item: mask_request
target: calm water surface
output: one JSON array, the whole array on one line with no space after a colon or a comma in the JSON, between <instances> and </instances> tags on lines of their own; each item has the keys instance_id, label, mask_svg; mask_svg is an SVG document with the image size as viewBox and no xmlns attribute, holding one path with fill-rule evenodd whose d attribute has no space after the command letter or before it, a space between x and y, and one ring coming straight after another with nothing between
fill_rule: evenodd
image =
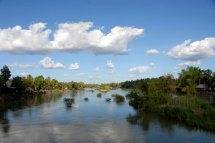
<instances>
[{"instance_id":1,"label":"calm water surface","mask_svg":"<svg viewBox=\"0 0 215 143\"><path fill-rule=\"evenodd\" d=\"M105 102L105 98L112 98L111 95L117 93L125 96L128 92L120 89L115 90L105 93L103 93L101 99L96 96L98 92L96 89L92 93L92 89L86 89L82 91L65 92L62 94L58 94L42 96L38 96L32 99L25 101L9 103L8 104L0 114L0 143L159 143L165 143L169 142L180 143L215 143L215 134L186 127L175 122L174 121L161 118L155 114L147 113L140 115L128 105L127 101L123 104L118 105L113 100L109 103ZM72 97L75 99L75 103L71 107L65 106L64 99L67 97ZM84 101L84 97L88 97L90 101Z\"/></svg>"}]
</instances>

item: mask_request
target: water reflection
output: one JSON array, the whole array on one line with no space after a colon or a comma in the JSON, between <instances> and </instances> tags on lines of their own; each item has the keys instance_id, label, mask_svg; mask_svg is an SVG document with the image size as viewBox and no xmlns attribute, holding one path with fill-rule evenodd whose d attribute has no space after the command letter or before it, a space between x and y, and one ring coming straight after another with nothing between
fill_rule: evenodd
<instances>
[{"instance_id":1,"label":"water reflection","mask_svg":"<svg viewBox=\"0 0 215 143\"><path fill-rule=\"evenodd\" d=\"M131 124L133 125L137 125L141 126L144 131L147 132L149 131L151 123L152 124L156 124L154 123L158 122L162 129L166 130L169 133L173 132L173 124L167 120L162 120L159 116L154 114L154 113L145 112L141 113L137 112L137 113L133 115L129 114L127 117L127 121Z\"/></svg>"},{"instance_id":2,"label":"water reflection","mask_svg":"<svg viewBox=\"0 0 215 143\"><path fill-rule=\"evenodd\" d=\"M213 132L205 131L204 129L204 131L200 129L194 127L188 126L184 124L174 120L165 118L158 115L159 114L148 112L141 112L143 113L136 112L136 113L132 115L133 114L128 114L127 118L126 118L128 122L132 125L137 125L141 127L145 132L148 132L150 130L151 126L155 125L159 125L159 126L162 131L167 133L171 135L172 134L174 134L174 131L178 128L183 128L187 130L189 132L196 131L200 131L214 134Z\"/></svg>"},{"instance_id":3,"label":"water reflection","mask_svg":"<svg viewBox=\"0 0 215 143\"><path fill-rule=\"evenodd\" d=\"M92 143L96 142L98 143L102 142L121 143L141 143L174 142L182 143L180 142L200 143L204 141L209 143L215 140L214 134L209 134L181 125L174 121L163 118L151 113L146 113L140 114L131 108L126 101L122 104L118 105L114 100L114 98L110 95L115 94L126 95L127 91L119 89L108 92L102 94L101 98L97 98L98 90L87 89L82 91L67 91L63 93L51 93L47 95L40 95L30 98L17 100L12 100L12 102L5 102L10 100L4 99L0 99L0 142L19 142L23 143L40 142L63 142L67 143L74 142L78 143L85 142ZM65 103L65 99L73 99L76 101L69 106Z\"/></svg>"},{"instance_id":4,"label":"water reflection","mask_svg":"<svg viewBox=\"0 0 215 143\"><path fill-rule=\"evenodd\" d=\"M45 95L39 95L32 97L28 96L25 98L15 97L1 96L0 103L0 125L2 129L2 130L5 134L9 133L10 129L10 121L8 118L8 112L12 110L11 115L15 118L17 118L22 117L25 112L24 112L21 110L20 109L28 108L28 113L30 116L32 113L32 108L27 107L38 106L42 104L48 102L46 103L53 101L51 102L56 102L62 95L62 93L58 92L55 91Z\"/></svg>"}]
</instances>

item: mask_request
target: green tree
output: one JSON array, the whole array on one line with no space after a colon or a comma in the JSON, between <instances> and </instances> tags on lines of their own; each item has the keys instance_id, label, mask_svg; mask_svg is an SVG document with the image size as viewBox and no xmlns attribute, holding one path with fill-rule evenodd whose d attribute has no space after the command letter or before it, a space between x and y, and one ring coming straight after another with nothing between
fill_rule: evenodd
<instances>
[{"instance_id":1,"label":"green tree","mask_svg":"<svg viewBox=\"0 0 215 143\"><path fill-rule=\"evenodd\" d=\"M26 85L24 81L24 78L19 76L15 76L17 77L13 77L12 81L12 85L10 86L16 87L16 89L20 92L24 92L25 88L26 90Z\"/></svg>"},{"instance_id":2,"label":"green tree","mask_svg":"<svg viewBox=\"0 0 215 143\"><path fill-rule=\"evenodd\" d=\"M5 86L6 86L6 83L9 79L11 75L11 73L8 67L9 66L4 65L6 66L3 66L2 70L1 68L0 80L2 85Z\"/></svg>"},{"instance_id":3,"label":"green tree","mask_svg":"<svg viewBox=\"0 0 215 143\"><path fill-rule=\"evenodd\" d=\"M40 76L35 77L34 82L34 89L36 90L40 90L44 89L45 81L44 83L44 78L41 74Z\"/></svg>"},{"instance_id":4,"label":"green tree","mask_svg":"<svg viewBox=\"0 0 215 143\"><path fill-rule=\"evenodd\" d=\"M55 79L52 80L50 85L51 89L54 89L58 87L58 81Z\"/></svg>"},{"instance_id":5,"label":"green tree","mask_svg":"<svg viewBox=\"0 0 215 143\"><path fill-rule=\"evenodd\" d=\"M183 69L179 75L178 83L180 87L181 87L183 92L185 92L189 95L195 95L196 93L196 87L200 82L200 81L202 74L200 69L196 67L188 67L185 69Z\"/></svg>"},{"instance_id":6,"label":"green tree","mask_svg":"<svg viewBox=\"0 0 215 143\"><path fill-rule=\"evenodd\" d=\"M213 74L212 70L208 69L206 70L201 70L201 78L200 82L204 84L207 84L210 88L212 86L213 82Z\"/></svg>"},{"instance_id":7,"label":"green tree","mask_svg":"<svg viewBox=\"0 0 215 143\"><path fill-rule=\"evenodd\" d=\"M31 75L27 75L26 79L25 77L24 80L26 87L29 87L34 88L34 80L32 76Z\"/></svg>"},{"instance_id":8,"label":"green tree","mask_svg":"<svg viewBox=\"0 0 215 143\"><path fill-rule=\"evenodd\" d=\"M47 90L50 90L51 88L51 83L52 79L49 77L48 76L45 80L45 87L43 87Z\"/></svg>"}]
</instances>

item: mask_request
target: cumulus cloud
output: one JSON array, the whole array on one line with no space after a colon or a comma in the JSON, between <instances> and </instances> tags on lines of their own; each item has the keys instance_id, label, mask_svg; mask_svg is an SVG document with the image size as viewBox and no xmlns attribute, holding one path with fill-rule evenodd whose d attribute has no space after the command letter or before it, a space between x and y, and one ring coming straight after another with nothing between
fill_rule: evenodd
<instances>
[{"instance_id":1,"label":"cumulus cloud","mask_svg":"<svg viewBox=\"0 0 215 143\"><path fill-rule=\"evenodd\" d=\"M158 54L160 52L156 49L150 49L145 52L148 54L152 54L150 55Z\"/></svg>"},{"instance_id":2,"label":"cumulus cloud","mask_svg":"<svg viewBox=\"0 0 215 143\"><path fill-rule=\"evenodd\" d=\"M177 45L168 52L167 55L172 58L176 59L180 59L185 60L194 61L202 59L213 56L215 55L215 52L213 48L215 47L215 37L209 37L202 40L198 41L196 41L192 42L191 40L187 40L185 41L181 44Z\"/></svg>"},{"instance_id":3,"label":"cumulus cloud","mask_svg":"<svg viewBox=\"0 0 215 143\"><path fill-rule=\"evenodd\" d=\"M142 34L143 33L143 29L139 29L130 27L121 27L117 26L112 28L110 32L106 35L99 29L92 29L93 27L93 23L91 22L81 22L77 23L62 23L58 25L58 29L54 34L54 39L52 43L54 48L61 50L66 50L64 51L72 52L84 50L90 50L94 52L96 54L106 54L110 53L115 54L122 54L128 52L128 45L131 41L131 40L137 36Z\"/></svg>"},{"instance_id":4,"label":"cumulus cloud","mask_svg":"<svg viewBox=\"0 0 215 143\"><path fill-rule=\"evenodd\" d=\"M155 67L154 63L152 63L146 66L139 66L131 68L130 68L128 72L132 74L139 74L146 73L151 69Z\"/></svg>"},{"instance_id":5,"label":"cumulus cloud","mask_svg":"<svg viewBox=\"0 0 215 143\"><path fill-rule=\"evenodd\" d=\"M51 46L49 40L49 35L51 34L51 30L47 29L44 28L46 28L46 24L44 23L36 23L29 26L28 29L24 29L20 26L16 26L11 28L4 29L0 29L0 51L3 51L15 54L25 54L40 53L44 53L48 51Z\"/></svg>"},{"instance_id":6,"label":"cumulus cloud","mask_svg":"<svg viewBox=\"0 0 215 143\"><path fill-rule=\"evenodd\" d=\"M30 68L33 66L30 64L21 64L13 63L15 64L10 64L7 66L11 67L15 67L23 69Z\"/></svg>"},{"instance_id":7,"label":"cumulus cloud","mask_svg":"<svg viewBox=\"0 0 215 143\"><path fill-rule=\"evenodd\" d=\"M80 67L78 63L72 63L74 64L70 64L68 68L70 70L78 70Z\"/></svg>"},{"instance_id":8,"label":"cumulus cloud","mask_svg":"<svg viewBox=\"0 0 215 143\"><path fill-rule=\"evenodd\" d=\"M111 69L115 68L115 67L111 60L109 61L107 61L106 66L109 68L113 68Z\"/></svg>"},{"instance_id":9,"label":"cumulus cloud","mask_svg":"<svg viewBox=\"0 0 215 143\"><path fill-rule=\"evenodd\" d=\"M58 69L64 68L64 65L59 62L55 62L49 57L44 57L44 59L42 59L39 63L40 66L44 68L51 69L55 69L53 68Z\"/></svg>"},{"instance_id":10,"label":"cumulus cloud","mask_svg":"<svg viewBox=\"0 0 215 143\"><path fill-rule=\"evenodd\" d=\"M100 29L93 29L93 22L80 22L78 23L64 23L58 24L58 29L52 32L52 30L46 28L46 23L39 23L31 24L27 29L23 29L21 26L17 26L10 28L4 29L0 29L0 51L3 51L16 54L30 54L47 53L60 51L61 52L77 52L85 50L89 50L96 54L123 54L129 52L128 46L131 41L136 37L142 34L144 30L136 28L130 27L124 27L116 26L112 28L108 34L103 33ZM53 36L53 40L49 40L51 36Z\"/></svg>"},{"instance_id":11,"label":"cumulus cloud","mask_svg":"<svg viewBox=\"0 0 215 143\"><path fill-rule=\"evenodd\" d=\"M179 67L194 66L196 66L200 65L200 60L196 60L198 61L188 61L178 64Z\"/></svg>"}]
</instances>

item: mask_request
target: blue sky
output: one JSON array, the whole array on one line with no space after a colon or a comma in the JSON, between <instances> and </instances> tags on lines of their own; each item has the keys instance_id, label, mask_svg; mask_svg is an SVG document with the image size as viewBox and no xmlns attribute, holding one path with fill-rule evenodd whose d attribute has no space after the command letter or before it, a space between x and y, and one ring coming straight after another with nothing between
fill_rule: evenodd
<instances>
[{"instance_id":1,"label":"blue sky","mask_svg":"<svg viewBox=\"0 0 215 143\"><path fill-rule=\"evenodd\" d=\"M40 75L47 76L62 81L83 81L88 83L117 82L148 77L155 77L169 73L171 73L176 76L179 71L189 65L198 66L204 69L210 68L215 71L215 1L213 0L113 0L0 0L0 66L9 65L11 71L13 76L30 74L34 76Z\"/></svg>"}]
</instances>

